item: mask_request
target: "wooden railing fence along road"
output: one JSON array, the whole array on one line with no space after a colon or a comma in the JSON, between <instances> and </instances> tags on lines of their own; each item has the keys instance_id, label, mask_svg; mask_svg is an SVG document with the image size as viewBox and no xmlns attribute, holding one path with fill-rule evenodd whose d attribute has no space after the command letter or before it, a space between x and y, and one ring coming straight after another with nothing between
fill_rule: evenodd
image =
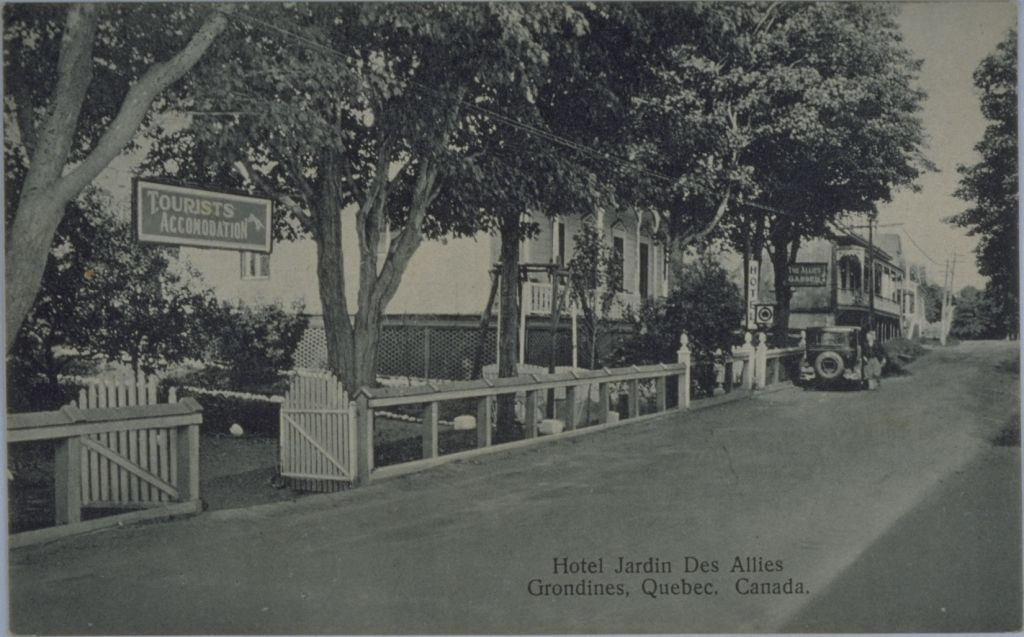
<instances>
[{"instance_id":1,"label":"wooden railing fence along road","mask_svg":"<svg viewBox=\"0 0 1024 637\"><path fill-rule=\"evenodd\" d=\"M50 440L55 442L54 479L56 526L13 534L10 538L11 547L29 544L104 527L151 518L199 512L202 506L199 491L199 427L202 422L202 408L193 398L156 405L156 379L97 382L82 390L79 401L56 411L9 414L7 418L7 445ZM92 519L84 519L83 510L115 513Z\"/></svg>"},{"instance_id":2,"label":"wooden railing fence along road","mask_svg":"<svg viewBox=\"0 0 1024 637\"><path fill-rule=\"evenodd\" d=\"M558 439L641 421L672 411L689 409L691 405L691 377L693 362L686 334L681 336L676 363L600 370L582 370L557 373L407 387L363 388L355 396L356 416L347 418L349 430L345 435L354 438L355 466L347 468L354 474L357 485L374 479L398 476L458 459L535 444L540 441ZM734 378L745 393L790 379L794 365L803 356L803 347L768 350L765 334L759 334L757 346L748 332L742 346L734 348L723 360L725 392L732 391ZM374 467L374 418L379 411L404 406L421 406L422 458L382 467ZM581 389L594 384L598 386L597 423L580 429L575 409L564 409L564 428L562 432L538 437L538 407L543 392L558 389L565 392L565 405L574 405ZM443 401L476 400L476 448L443 455L439 454L439 406ZM492 411L496 396L521 394L525 395L523 414L524 439L492 445ZM626 385L628 412L622 419L609 418L612 385ZM654 382L654 413L640 414L640 384ZM669 408L667 378L678 377L678 392ZM336 408L351 413L346 404L337 404Z\"/></svg>"}]
</instances>

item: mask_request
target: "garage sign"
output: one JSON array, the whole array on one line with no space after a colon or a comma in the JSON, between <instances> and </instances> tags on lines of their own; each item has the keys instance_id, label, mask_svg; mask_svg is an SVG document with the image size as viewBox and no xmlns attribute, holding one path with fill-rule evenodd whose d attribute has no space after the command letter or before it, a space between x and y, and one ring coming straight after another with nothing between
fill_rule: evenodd
<instances>
[{"instance_id":1,"label":"garage sign","mask_svg":"<svg viewBox=\"0 0 1024 637\"><path fill-rule=\"evenodd\" d=\"M760 325L770 325L774 324L775 318L775 305L767 304L759 304L755 306L755 316L756 322Z\"/></svg>"},{"instance_id":2,"label":"garage sign","mask_svg":"<svg viewBox=\"0 0 1024 637\"><path fill-rule=\"evenodd\" d=\"M271 228L273 204L270 199L169 184L139 178L135 180L133 191L134 213L139 242L143 242L269 253L271 249Z\"/></svg>"},{"instance_id":3,"label":"garage sign","mask_svg":"<svg viewBox=\"0 0 1024 637\"><path fill-rule=\"evenodd\" d=\"M827 263L796 263L789 266L788 279L788 284L792 287L823 287L827 285Z\"/></svg>"}]
</instances>

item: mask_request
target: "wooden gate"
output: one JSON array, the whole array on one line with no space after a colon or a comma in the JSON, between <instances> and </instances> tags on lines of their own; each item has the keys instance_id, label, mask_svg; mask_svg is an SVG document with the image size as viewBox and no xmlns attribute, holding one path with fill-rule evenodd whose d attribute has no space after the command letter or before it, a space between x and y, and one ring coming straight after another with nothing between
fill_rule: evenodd
<instances>
[{"instance_id":1,"label":"wooden gate","mask_svg":"<svg viewBox=\"0 0 1024 637\"><path fill-rule=\"evenodd\" d=\"M171 428L156 427L95 433L82 436L80 441L81 505L85 508L110 510L158 507L179 500L178 484L178 430ZM157 405L157 380L155 376L145 377L140 373L136 378L129 375L112 379L86 380L75 406L84 410ZM169 393L168 403L177 403L173 386Z\"/></svg>"},{"instance_id":2,"label":"wooden gate","mask_svg":"<svg viewBox=\"0 0 1024 637\"><path fill-rule=\"evenodd\" d=\"M346 488L354 479L356 458L355 435L355 403L350 401L340 382L330 373L295 372L292 377L289 389L280 410L280 474L290 487L301 490L325 492Z\"/></svg>"}]
</instances>

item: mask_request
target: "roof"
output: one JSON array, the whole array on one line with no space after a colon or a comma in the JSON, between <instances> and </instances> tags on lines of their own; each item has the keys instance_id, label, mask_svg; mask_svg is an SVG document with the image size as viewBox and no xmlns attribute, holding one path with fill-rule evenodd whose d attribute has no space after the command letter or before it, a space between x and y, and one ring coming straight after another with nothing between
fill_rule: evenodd
<instances>
[{"instance_id":1,"label":"roof","mask_svg":"<svg viewBox=\"0 0 1024 637\"><path fill-rule=\"evenodd\" d=\"M879 234L876 239L876 245L886 252L895 257L902 255L902 248L900 236L896 234Z\"/></svg>"}]
</instances>

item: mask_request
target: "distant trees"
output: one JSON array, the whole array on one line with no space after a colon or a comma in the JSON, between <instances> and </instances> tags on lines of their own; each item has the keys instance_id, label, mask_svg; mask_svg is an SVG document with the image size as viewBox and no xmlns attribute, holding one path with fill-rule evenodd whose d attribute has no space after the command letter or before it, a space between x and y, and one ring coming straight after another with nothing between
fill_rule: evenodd
<instances>
[{"instance_id":1,"label":"distant trees","mask_svg":"<svg viewBox=\"0 0 1024 637\"><path fill-rule=\"evenodd\" d=\"M966 286L956 295L954 311L950 334L955 337L963 339L980 339L1004 337L1006 333L1005 326L1002 322L1003 318L1001 304L993 298L988 290L979 290L971 286Z\"/></svg>"},{"instance_id":2,"label":"distant trees","mask_svg":"<svg viewBox=\"0 0 1024 637\"><path fill-rule=\"evenodd\" d=\"M982 157L977 164L957 167L962 179L955 196L972 204L970 208L948 219L951 223L969 230L969 234L978 237L978 245L975 251L979 273L990 278L983 298L993 320L1003 334L1016 334L1019 321L1018 230L1018 210L1017 65L1017 33L1011 30L993 53L984 59L974 74L974 81L981 93L981 111L989 122L982 139L974 148Z\"/></svg>"}]
</instances>

